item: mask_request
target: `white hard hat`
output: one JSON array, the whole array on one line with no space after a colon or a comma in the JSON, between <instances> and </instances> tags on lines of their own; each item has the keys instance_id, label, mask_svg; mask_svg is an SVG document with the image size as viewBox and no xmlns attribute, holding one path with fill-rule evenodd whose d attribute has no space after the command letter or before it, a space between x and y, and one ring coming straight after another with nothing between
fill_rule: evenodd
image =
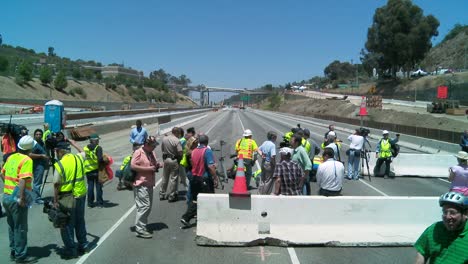
<instances>
[{"instance_id":1,"label":"white hard hat","mask_svg":"<svg viewBox=\"0 0 468 264\"><path fill-rule=\"evenodd\" d=\"M32 136L26 135L19 140L18 144L18 148L22 150L31 150L34 146L36 142L35 141Z\"/></svg>"},{"instance_id":2,"label":"white hard hat","mask_svg":"<svg viewBox=\"0 0 468 264\"><path fill-rule=\"evenodd\" d=\"M243 136L245 137L248 136L252 136L252 131L249 129L245 129L247 130L244 130Z\"/></svg>"},{"instance_id":3,"label":"white hard hat","mask_svg":"<svg viewBox=\"0 0 468 264\"><path fill-rule=\"evenodd\" d=\"M285 155L289 154L292 155L293 153L293 149L288 147L284 147L280 149L279 152L281 154L285 154Z\"/></svg>"},{"instance_id":4,"label":"white hard hat","mask_svg":"<svg viewBox=\"0 0 468 264\"><path fill-rule=\"evenodd\" d=\"M385 134L389 134L390 133L386 130L383 130L382 134L385 135Z\"/></svg>"}]
</instances>

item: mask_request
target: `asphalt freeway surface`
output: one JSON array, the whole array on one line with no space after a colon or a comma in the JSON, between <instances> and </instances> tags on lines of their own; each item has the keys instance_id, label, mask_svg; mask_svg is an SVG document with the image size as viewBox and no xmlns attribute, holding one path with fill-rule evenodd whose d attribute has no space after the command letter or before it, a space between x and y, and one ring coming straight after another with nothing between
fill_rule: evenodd
<instances>
[{"instance_id":1,"label":"asphalt freeway surface","mask_svg":"<svg viewBox=\"0 0 468 264\"><path fill-rule=\"evenodd\" d=\"M117 180L107 183L104 188L105 208L86 208L86 221L89 240L95 242L97 246L93 251L77 259L61 260L55 250L63 245L58 230L53 228L46 215L42 213L42 206L34 206L29 212L29 222L28 243L30 255L37 257L40 263L214 263L383 263L413 263L416 252L410 247L302 247L290 248L263 246L245 247L200 247L195 244L196 227L181 229L180 219L186 208L186 200L180 200L174 203L159 201L158 196L161 175L160 171L157 175L153 208L149 220L149 227L153 232L153 239L137 238L133 230L135 215L133 195L132 191L116 191ZM317 125L304 116L299 121L287 115L254 110L241 111L236 109L227 109L177 120L160 127L166 129L184 122L193 122L182 126L186 128L194 125L197 132L205 132L210 138L210 145L215 151L216 158L220 158L220 140L227 141L223 148L223 153L226 157L225 166L230 167L232 163L228 156L233 153L235 141L242 136L243 129L250 128L253 132L253 137L259 146L265 140L267 131L276 131L281 136L299 123L312 131L312 138L320 143L326 130L326 121L321 125ZM367 177L358 181L344 181L343 195L366 196L437 196L447 191L450 184L443 179L410 177L398 177L394 179L372 178L371 182ZM131 148L128 138L130 129L101 135L100 146L115 159L114 169L118 168L124 156L130 154ZM6 218L0 219L0 256L7 256L9 251ZM232 187L233 181L229 180L224 190L216 189L221 193L227 193ZM52 193L52 185L47 182L44 194L50 197ZM157 126L150 124L146 127L152 135L156 134ZM337 133L340 138L346 139L348 134L337 129ZM345 140L341 156L345 157L345 151L349 146ZM157 158L161 157L160 147L156 147ZM180 184L179 190L183 195L186 189ZM413 150L402 148L400 152L414 152ZM313 184L313 193L317 193L318 188ZM370 140L373 150L375 147L375 140Z\"/></svg>"}]
</instances>

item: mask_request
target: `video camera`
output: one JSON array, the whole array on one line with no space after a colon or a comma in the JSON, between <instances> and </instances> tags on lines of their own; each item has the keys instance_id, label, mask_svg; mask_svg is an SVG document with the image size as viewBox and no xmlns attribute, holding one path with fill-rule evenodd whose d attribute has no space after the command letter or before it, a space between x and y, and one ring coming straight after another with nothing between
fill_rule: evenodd
<instances>
[{"instance_id":1,"label":"video camera","mask_svg":"<svg viewBox=\"0 0 468 264\"><path fill-rule=\"evenodd\" d=\"M63 228L67 225L70 220L70 214L65 212L64 212L58 208L55 208L52 201L48 201L44 203L43 212L47 214L48 216L49 221L52 222L54 227L57 228Z\"/></svg>"},{"instance_id":2,"label":"video camera","mask_svg":"<svg viewBox=\"0 0 468 264\"><path fill-rule=\"evenodd\" d=\"M366 137L370 134L370 130L367 128L361 127L359 130L360 135L364 137Z\"/></svg>"}]
</instances>

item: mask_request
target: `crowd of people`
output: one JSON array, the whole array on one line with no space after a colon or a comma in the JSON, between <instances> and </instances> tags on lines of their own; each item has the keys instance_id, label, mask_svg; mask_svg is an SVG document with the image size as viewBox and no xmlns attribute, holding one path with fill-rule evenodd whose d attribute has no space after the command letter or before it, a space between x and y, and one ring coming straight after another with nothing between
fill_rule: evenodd
<instances>
[{"instance_id":1,"label":"crowd of people","mask_svg":"<svg viewBox=\"0 0 468 264\"><path fill-rule=\"evenodd\" d=\"M74 258L91 250L95 246L86 239L85 207L104 207L103 184L100 180L100 172L106 164L103 148L99 144L100 137L96 134L90 135L88 143L83 149L74 141L50 132L46 123L44 130L38 129L34 132L34 137L28 136L26 131L13 145L14 139L2 138L2 148L5 159L1 174L4 184L3 204L7 218L10 243L10 258L18 263L31 263L35 260L27 255L27 229L28 209L31 203L43 204L42 194L44 174L51 163L54 169L53 178L54 192L52 202L54 207L68 216L66 223L59 227L64 246L59 253L65 259ZM347 160L347 171L341 153L342 141L338 139L334 125L330 125L320 145L310 138L311 130L298 126L285 133L277 149L278 133L271 131L266 134L266 139L259 147L253 137L253 132L249 129L244 130L242 137L235 142L234 149L238 159L243 159L247 190L255 189L251 186L253 166L260 164L258 193L264 195L312 195L311 183L316 182L319 196L342 196L344 179L359 180L363 163L367 154L366 147L368 132L361 128L348 136L349 148L346 152ZM136 208L135 225L136 236L145 239L152 238L152 232L148 228L148 219L153 206L153 191L156 184L156 173L162 169L162 181L159 191L159 199L174 202L179 200L179 183L186 187L187 208L180 220L184 227L190 227L197 216L197 202L199 193L213 193L220 182L217 171L217 163L207 135L195 132L193 126L185 130L176 126L160 140L162 159L157 159L155 149L159 144L155 136L150 136L139 119L129 135L133 153L125 157L121 167L116 173L119 179L118 190L133 189ZM424 232L416 243L417 263L424 263L429 259L460 260L458 253L461 248L468 252L467 240L468 228L466 224L468 207L468 153L461 151L456 156L458 164L449 169L450 192L441 196L440 205L443 209L442 222L435 223ZM390 164L394 156L392 150L399 140L399 133L391 140L388 131L384 130L375 150L377 160L373 175L379 175L381 166L385 164L384 178L390 177ZM128 165L131 171L132 180L124 179L123 172ZM72 147L76 149L77 154L70 153Z\"/></svg>"}]
</instances>

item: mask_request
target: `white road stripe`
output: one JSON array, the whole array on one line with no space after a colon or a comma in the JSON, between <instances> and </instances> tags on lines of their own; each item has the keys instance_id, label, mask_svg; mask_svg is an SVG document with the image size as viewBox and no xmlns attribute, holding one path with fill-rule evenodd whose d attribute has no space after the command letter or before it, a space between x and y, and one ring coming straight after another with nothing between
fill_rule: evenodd
<instances>
[{"instance_id":1,"label":"white road stripe","mask_svg":"<svg viewBox=\"0 0 468 264\"><path fill-rule=\"evenodd\" d=\"M385 193L381 191L375 187L369 184L363 180L359 179L360 182L366 185L372 189L376 191L384 196L390 196Z\"/></svg>"},{"instance_id":2,"label":"white road stripe","mask_svg":"<svg viewBox=\"0 0 468 264\"><path fill-rule=\"evenodd\" d=\"M444 179L438 178L440 180L447 183L452 183L449 181Z\"/></svg>"},{"instance_id":3,"label":"white road stripe","mask_svg":"<svg viewBox=\"0 0 468 264\"><path fill-rule=\"evenodd\" d=\"M291 262L294 264L300 264L300 262L294 249L295 248L289 247L287 248L291 259Z\"/></svg>"},{"instance_id":4,"label":"white road stripe","mask_svg":"<svg viewBox=\"0 0 468 264\"><path fill-rule=\"evenodd\" d=\"M240 118L240 114L241 113L237 112L238 114L238 118L241 124L242 130L243 132L245 130L244 126Z\"/></svg>"},{"instance_id":5,"label":"white road stripe","mask_svg":"<svg viewBox=\"0 0 468 264\"><path fill-rule=\"evenodd\" d=\"M95 248L87 254L83 255L76 263L76 264L80 264L84 263L91 254L109 237L118 227L123 221L125 221L128 216L136 209L136 205L133 205L114 225L100 238ZM156 189L158 186L162 181L162 179L159 179L153 189Z\"/></svg>"}]
</instances>

